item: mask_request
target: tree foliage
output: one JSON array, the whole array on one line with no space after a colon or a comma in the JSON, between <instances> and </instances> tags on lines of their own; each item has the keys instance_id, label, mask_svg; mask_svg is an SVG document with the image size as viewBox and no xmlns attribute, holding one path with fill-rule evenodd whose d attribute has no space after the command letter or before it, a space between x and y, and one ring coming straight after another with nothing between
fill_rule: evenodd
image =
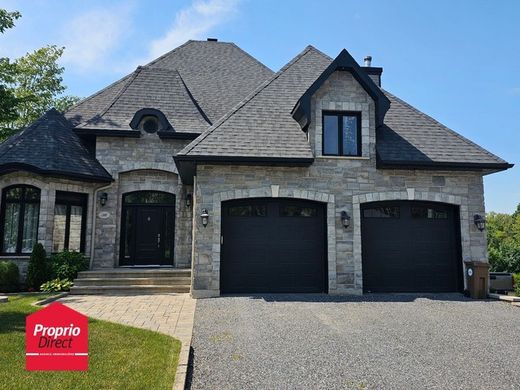
<instances>
[{"instance_id":1,"label":"tree foliage","mask_svg":"<svg viewBox=\"0 0 520 390\"><path fill-rule=\"evenodd\" d=\"M78 97L62 95L66 89L62 77L64 68L57 63L65 49L54 45L50 45L34 51L16 59L0 58L0 142L28 125L34 121L50 108L54 107L63 112L79 101ZM14 21L21 16L18 12L9 12L0 8L0 33L14 26Z\"/></svg>"},{"instance_id":2,"label":"tree foliage","mask_svg":"<svg viewBox=\"0 0 520 390\"><path fill-rule=\"evenodd\" d=\"M15 25L15 20L20 19L21 15L18 11L8 12L8 11L4 9L0 9L0 33L2 33L6 30L14 27Z\"/></svg>"},{"instance_id":3,"label":"tree foliage","mask_svg":"<svg viewBox=\"0 0 520 390\"><path fill-rule=\"evenodd\" d=\"M487 222L488 252L489 260L493 271L503 271L507 272L520 273L520 203L516 210L512 215L491 212L487 214L486 218Z\"/></svg>"}]
</instances>

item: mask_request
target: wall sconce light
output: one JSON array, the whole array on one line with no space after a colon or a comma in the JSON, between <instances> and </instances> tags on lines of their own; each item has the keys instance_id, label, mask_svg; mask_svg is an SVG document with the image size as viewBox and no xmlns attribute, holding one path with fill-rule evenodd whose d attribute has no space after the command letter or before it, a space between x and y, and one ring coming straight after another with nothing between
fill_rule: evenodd
<instances>
[{"instance_id":1,"label":"wall sconce light","mask_svg":"<svg viewBox=\"0 0 520 390\"><path fill-rule=\"evenodd\" d=\"M474 217L474 223L478 230L482 232L485 228L486 224L486 221L484 217L478 214L475 214Z\"/></svg>"},{"instance_id":2,"label":"wall sconce light","mask_svg":"<svg viewBox=\"0 0 520 390\"><path fill-rule=\"evenodd\" d=\"M203 208L200 216L201 218L202 224L205 228L208 224L209 218L209 214L207 210L207 209Z\"/></svg>"},{"instance_id":3,"label":"wall sconce light","mask_svg":"<svg viewBox=\"0 0 520 390\"><path fill-rule=\"evenodd\" d=\"M108 194L105 192L104 192L100 194L100 200L99 198L100 204L101 206L105 206L107 202L108 198Z\"/></svg>"},{"instance_id":4,"label":"wall sconce light","mask_svg":"<svg viewBox=\"0 0 520 390\"><path fill-rule=\"evenodd\" d=\"M341 221L344 228L348 228L350 225L350 220L351 218L346 211L342 211L341 214Z\"/></svg>"},{"instance_id":5,"label":"wall sconce light","mask_svg":"<svg viewBox=\"0 0 520 390\"><path fill-rule=\"evenodd\" d=\"M192 203L192 195L191 193L187 193L186 196L185 203L186 201L186 207L189 208L191 207Z\"/></svg>"}]
</instances>

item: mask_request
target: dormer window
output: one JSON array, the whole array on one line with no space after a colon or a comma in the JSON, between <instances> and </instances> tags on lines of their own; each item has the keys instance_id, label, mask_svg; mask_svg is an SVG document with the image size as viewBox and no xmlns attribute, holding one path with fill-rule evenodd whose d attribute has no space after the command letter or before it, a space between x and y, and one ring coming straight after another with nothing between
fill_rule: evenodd
<instances>
[{"instance_id":1,"label":"dormer window","mask_svg":"<svg viewBox=\"0 0 520 390\"><path fill-rule=\"evenodd\" d=\"M163 113L159 110L151 108L145 108L141 109L135 113L130 123L130 127L135 130L139 130L150 134L157 133L161 137L161 133L168 132L174 133L174 130Z\"/></svg>"},{"instance_id":2,"label":"dormer window","mask_svg":"<svg viewBox=\"0 0 520 390\"><path fill-rule=\"evenodd\" d=\"M361 156L361 113L357 112L323 112L323 155L328 156Z\"/></svg>"},{"instance_id":3,"label":"dormer window","mask_svg":"<svg viewBox=\"0 0 520 390\"><path fill-rule=\"evenodd\" d=\"M154 133L158 131L159 129L159 120L156 116L152 115L145 115L147 116L143 116L139 124L139 129L144 131L148 133Z\"/></svg>"}]
</instances>

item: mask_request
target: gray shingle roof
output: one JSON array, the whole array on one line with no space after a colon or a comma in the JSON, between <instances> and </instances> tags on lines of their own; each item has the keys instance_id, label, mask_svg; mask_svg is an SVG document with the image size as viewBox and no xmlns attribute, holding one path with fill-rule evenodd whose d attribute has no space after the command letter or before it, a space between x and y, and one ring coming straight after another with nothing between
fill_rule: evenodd
<instances>
[{"instance_id":1,"label":"gray shingle roof","mask_svg":"<svg viewBox=\"0 0 520 390\"><path fill-rule=\"evenodd\" d=\"M411 162L419 164L423 163L466 164L507 164L505 161L457 133L388 92L384 91L387 96L391 101L391 106L385 117L385 125L377 130L377 150L380 161L387 164L402 162L403 163Z\"/></svg>"},{"instance_id":2,"label":"gray shingle roof","mask_svg":"<svg viewBox=\"0 0 520 390\"><path fill-rule=\"evenodd\" d=\"M195 41L191 40L151 62L148 66L178 70L193 96L205 112L211 122L215 122L242 100L257 86L271 76L273 72L260 62L233 43L209 41Z\"/></svg>"},{"instance_id":3,"label":"gray shingle roof","mask_svg":"<svg viewBox=\"0 0 520 390\"><path fill-rule=\"evenodd\" d=\"M313 155L305 134L299 125L291 116L291 111L296 102L330 63L329 57L309 46L277 73L258 88L218 122L181 151L178 156L188 155L192 156L267 157L281 158L312 159Z\"/></svg>"},{"instance_id":4,"label":"gray shingle roof","mask_svg":"<svg viewBox=\"0 0 520 390\"><path fill-rule=\"evenodd\" d=\"M131 76L126 79L124 85L112 99L106 107L91 119L77 126L78 129L121 130L132 130L129 125L136 112L144 108L153 108L161 111L172 126L175 132L181 132L200 133L206 129L209 124L202 114L186 88L182 79L177 70L145 67L139 67Z\"/></svg>"},{"instance_id":5,"label":"gray shingle roof","mask_svg":"<svg viewBox=\"0 0 520 390\"><path fill-rule=\"evenodd\" d=\"M178 153L177 161L196 160L225 160L225 157L242 158L260 157L293 158L312 158L312 152L304 134L298 124L291 116L291 110L301 96L331 63L332 59L312 47L307 47L305 50L237 106L218 122ZM377 140L378 164L420 166L436 164L452 168L461 167L489 168L504 169L509 167L505 161L496 156L451 130L388 92L383 91L390 100L391 105L384 119L384 124L377 129Z\"/></svg>"},{"instance_id":6,"label":"gray shingle roof","mask_svg":"<svg viewBox=\"0 0 520 390\"><path fill-rule=\"evenodd\" d=\"M147 76L149 81L156 84L158 90L160 81L154 82L151 77L164 78L164 70L176 71L183 83L169 75L174 85L164 84L156 97L151 96L146 102L139 102L148 106L138 108L159 108L151 106L151 103L166 104L165 100L173 95L177 98L184 96L186 89L191 94L193 102L197 104L209 121L214 122L222 116L248 95L256 87L274 73L255 59L232 43L191 40L153 61L145 67L150 70ZM134 74L125 77L81 102L66 113L66 117L80 127L86 127L84 123L105 111L124 89ZM121 107L125 112L121 113L115 112L115 106L110 115L119 120L126 120L128 116L126 107ZM189 126L195 127L197 119L191 117ZM123 128L129 123L119 123L115 128ZM179 124L179 132L186 128L183 124ZM168 118L174 127L175 119ZM180 117L176 120L182 122L184 118ZM156 73L149 69L159 69ZM137 103L132 103L133 107L138 107ZM180 89L172 92L173 88Z\"/></svg>"},{"instance_id":7,"label":"gray shingle roof","mask_svg":"<svg viewBox=\"0 0 520 390\"><path fill-rule=\"evenodd\" d=\"M0 144L0 173L6 173L17 170L25 170L39 174L64 177L89 181L110 182L113 178L94 157L89 154L88 150L84 147L79 138L73 131L71 125L62 114L55 109L51 109L27 128Z\"/></svg>"}]
</instances>

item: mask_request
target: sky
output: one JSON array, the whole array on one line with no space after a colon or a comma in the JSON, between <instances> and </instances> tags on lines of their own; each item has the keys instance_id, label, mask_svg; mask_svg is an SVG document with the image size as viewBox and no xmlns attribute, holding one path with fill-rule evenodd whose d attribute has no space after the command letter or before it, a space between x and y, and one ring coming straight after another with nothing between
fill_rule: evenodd
<instances>
[{"instance_id":1,"label":"sky","mask_svg":"<svg viewBox=\"0 0 520 390\"><path fill-rule=\"evenodd\" d=\"M275 71L279 69L310 43L333 58L345 47L360 64L365 54L373 57L373 66L383 66L382 87L511 163L520 163L520 25L520 1L440 0L433 1L419 0L308 0L128 0L124 1L74 0L0 0L0 8L20 11L22 15L15 28L0 36L0 56L17 57L50 43L66 47L61 63L65 68L64 78L68 94L86 97L153 59L190 39L217 38L221 41L233 42ZM486 210L512 213L520 202L520 165L509 170L484 177Z\"/></svg>"}]
</instances>

